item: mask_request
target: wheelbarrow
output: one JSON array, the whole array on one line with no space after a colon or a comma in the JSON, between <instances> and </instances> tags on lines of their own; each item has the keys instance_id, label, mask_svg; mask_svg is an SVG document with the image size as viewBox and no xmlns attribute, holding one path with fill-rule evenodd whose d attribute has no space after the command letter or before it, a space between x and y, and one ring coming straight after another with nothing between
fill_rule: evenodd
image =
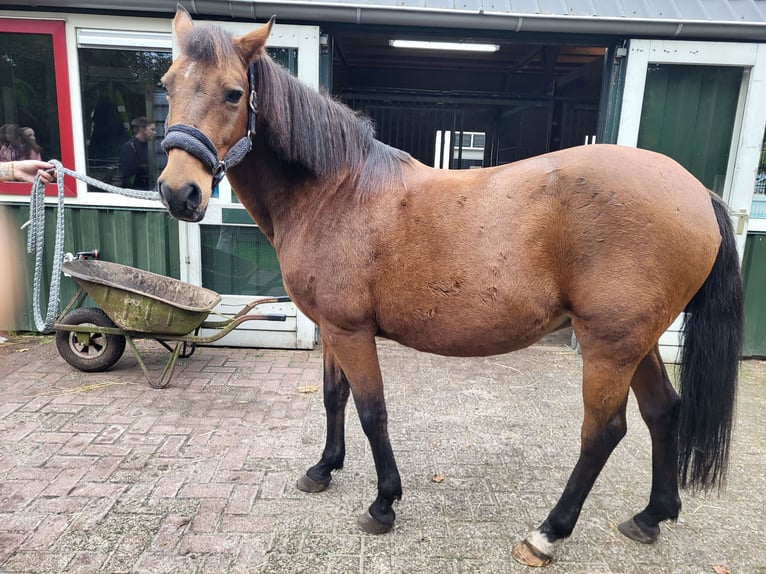
<instances>
[{"instance_id":1,"label":"wheelbarrow","mask_svg":"<svg viewBox=\"0 0 766 574\"><path fill-rule=\"evenodd\" d=\"M82 371L97 372L108 370L121 358L127 342L150 385L155 388L164 388L170 383L178 358L191 357L197 344L209 344L222 338L244 322L253 320L286 321L285 314L250 314L256 307L263 304L290 302L290 297L273 297L258 299L247 305L231 318L206 321L222 298L216 292L175 279L128 266L101 260L79 258L62 264L62 271L76 280L80 287L54 323L56 345L59 353L70 365ZM134 342L140 338L156 340L172 353L157 381L152 377ZM88 294L99 307L80 307ZM203 328L217 331L210 336L200 336L198 331Z\"/></svg>"}]
</instances>

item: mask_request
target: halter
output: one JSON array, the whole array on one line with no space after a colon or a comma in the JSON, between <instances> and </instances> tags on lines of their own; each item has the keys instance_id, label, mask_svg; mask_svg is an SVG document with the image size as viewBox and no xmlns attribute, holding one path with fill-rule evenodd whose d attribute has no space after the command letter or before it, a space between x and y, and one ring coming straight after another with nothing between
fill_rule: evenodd
<instances>
[{"instance_id":1,"label":"halter","mask_svg":"<svg viewBox=\"0 0 766 574\"><path fill-rule=\"evenodd\" d=\"M218 160L217 150L209 138L197 128L183 124L175 124L166 128L165 135L161 145L166 154L171 149L176 148L181 149L194 156L210 169L213 176L213 188L223 179L227 169L239 163L252 148L252 136L256 133L257 95L255 88L255 75L254 62L248 67L248 78L250 91L248 102L248 129L247 134L235 143L226 153L223 160Z\"/></svg>"}]
</instances>

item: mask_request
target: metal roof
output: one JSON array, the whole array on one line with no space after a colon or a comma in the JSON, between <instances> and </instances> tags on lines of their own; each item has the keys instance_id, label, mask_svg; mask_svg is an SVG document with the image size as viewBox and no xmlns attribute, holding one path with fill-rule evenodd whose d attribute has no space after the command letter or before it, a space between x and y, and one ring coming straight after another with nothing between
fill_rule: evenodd
<instances>
[{"instance_id":1,"label":"metal roof","mask_svg":"<svg viewBox=\"0 0 766 574\"><path fill-rule=\"evenodd\" d=\"M341 0L304 0L301 4L351 5L383 7L391 9L399 8L469 12L499 13L511 16L565 16L612 19L648 19L766 23L766 3L762 0L356 0L352 2ZM198 8L210 2L196 2ZM252 2L256 5L264 2ZM223 4L228 2L213 2Z\"/></svg>"},{"instance_id":2,"label":"metal roof","mask_svg":"<svg viewBox=\"0 0 766 574\"><path fill-rule=\"evenodd\" d=\"M350 0L181 0L182 4L196 17L264 20L274 14L281 20L319 23L326 22L504 30L517 31L628 35L683 38L766 41L766 0ZM132 0L128 4L122 0L0 0L0 6L32 10L89 11L122 13L173 14L178 0Z\"/></svg>"}]
</instances>

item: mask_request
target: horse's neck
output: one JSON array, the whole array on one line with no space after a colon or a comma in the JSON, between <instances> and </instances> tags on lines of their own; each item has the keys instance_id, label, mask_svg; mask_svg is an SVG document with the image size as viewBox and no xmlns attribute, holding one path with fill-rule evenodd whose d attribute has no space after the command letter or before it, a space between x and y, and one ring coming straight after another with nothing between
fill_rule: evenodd
<instances>
[{"instance_id":1,"label":"horse's neck","mask_svg":"<svg viewBox=\"0 0 766 574\"><path fill-rule=\"evenodd\" d=\"M312 206L317 207L322 203L322 198L336 187L333 182L317 181L308 174L302 175L286 166L268 147L263 141L256 140L252 151L241 163L230 170L229 177L239 199L265 235L274 245L281 235L301 226L305 215L313 212Z\"/></svg>"}]
</instances>

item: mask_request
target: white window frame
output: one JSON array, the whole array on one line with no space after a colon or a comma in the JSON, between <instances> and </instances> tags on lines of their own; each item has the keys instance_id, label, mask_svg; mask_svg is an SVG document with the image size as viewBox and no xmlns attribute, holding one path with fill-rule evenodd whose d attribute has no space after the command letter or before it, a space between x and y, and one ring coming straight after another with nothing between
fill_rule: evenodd
<instances>
[{"instance_id":1,"label":"white window frame","mask_svg":"<svg viewBox=\"0 0 766 574\"><path fill-rule=\"evenodd\" d=\"M109 17L92 15L67 15L67 52L70 75L70 89L72 105L73 134L75 153L75 172L86 173L87 163L81 92L79 61L79 47L121 47L132 50L141 49L152 49L169 52L172 44L172 25L170 20L166 18ZM129 198L119 194L106 192L89 192L85 182L77 180L77 196L66 200L68 204L87 206L148 209L164 210L163 206L157 201L142 200Z\"/></svg>"}]
</instances>

